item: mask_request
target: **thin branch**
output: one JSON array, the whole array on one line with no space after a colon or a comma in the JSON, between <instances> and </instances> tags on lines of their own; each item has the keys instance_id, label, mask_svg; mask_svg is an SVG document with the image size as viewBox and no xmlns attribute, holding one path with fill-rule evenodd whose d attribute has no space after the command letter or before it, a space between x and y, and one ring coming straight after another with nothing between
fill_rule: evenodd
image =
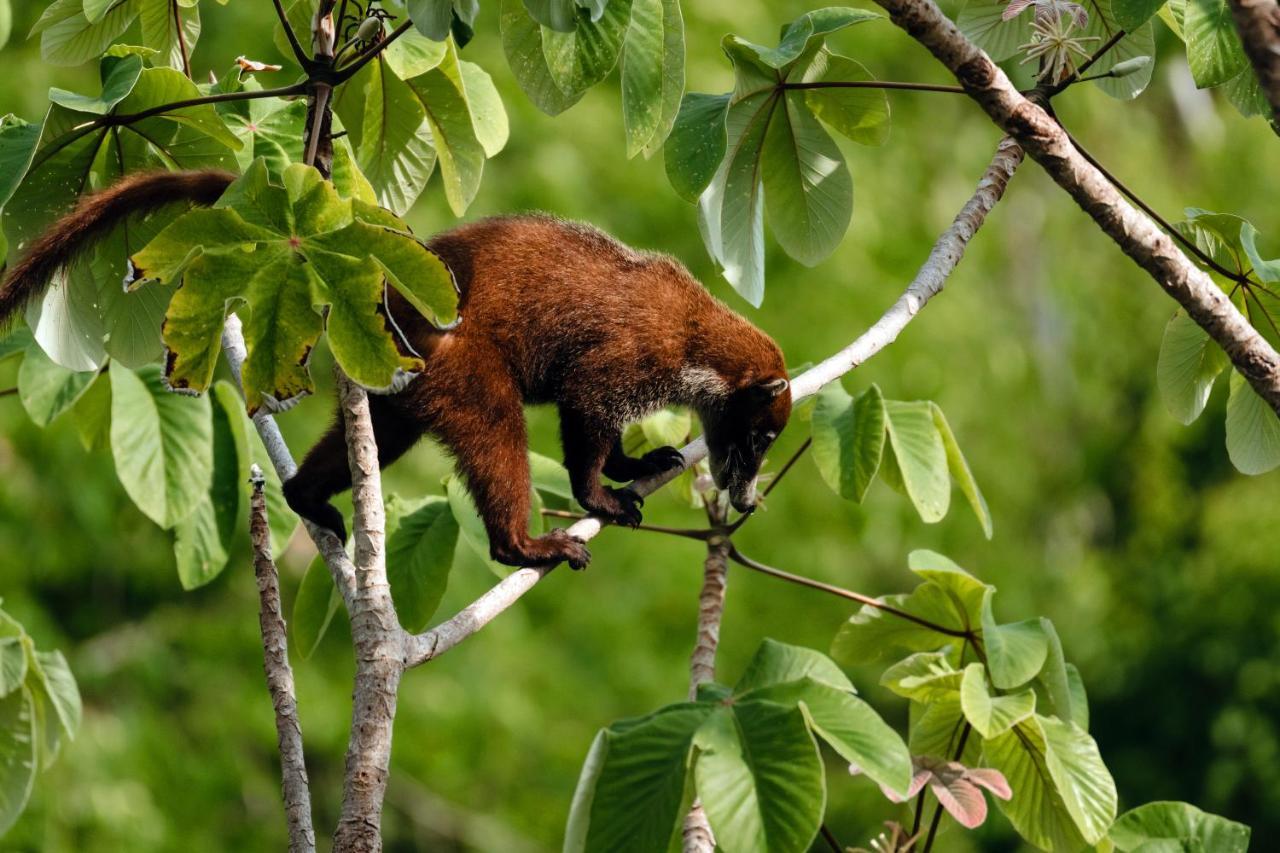
<instances>
[{"instance_id":1,"label":"thin branch","mask_svg":"<svg viewBox=\"0 0 1280 853\"><path fill-rule=\"evenodd\" d=\"M304 519L303 524L329 570L349 612L352 610L356 587L354 566L345 551L344 545L333 532ZM273 416L264 407L254 415L253 422L269 458L281 481L287 481L296 474L297 466ZM247 353L240 320L236 314L231 314L225 320L222 341L223 350L236 385L241 387L241 369Z\"/></svg>"},{"instance_id":2,"label":"thin branch","mask_svg":"<svg viewBox=\"0 0 1280 853\"><path fill-rule=\"evenodd\" d=\"M938 239L929 256L901 296L874 325L844 349L799 376L790 384L794 402L812 395L827 384L849 372L894 341L925 304L942 289L946 279L960 261L968 243L999 199L1023 158L1021 148L1009 139L1002 140L973 195L969 198L949 228ZM522 568L512 573L450 619L423 633L406 637L405 659L408 667L417 666L444 653L480 629L536 585L552 569L542 568ZM684 465L633 483L632 488L643 498L653 493L706 456L706 444L701 437L681 449ZM586 542L599 533L604 523L589 515L567 528L567 534Z\"/></svg>"},{"instance_id":3,"label":"thin branch","mask_svg":"<svg viewBox=\"0 0 1280 853\"><path fill-rule=\"evenodd\" d=\"M335 77L335 86L350 79L365 65L381 53L388 46L406 32L413 26L411 21L406 20L382 40L356 56L351 62L339 69Z\"/></svg>"},{"instance_id":4,"label":"thin branch","mask_svg":"<svg viewBox=\"0 0 1280 853\"><path fill-rule=\"evenodd\" d=\"M171 2L175 29L183 68L183 72L188 79L192 79L192 75L190 63L190 57L183 30L179 4L176 2Z\"/></svg>"},{"instance_id":5,"label":"thin branch","mask_svg":"<svg viewBox=\"0 0 1280 853\"><path fill-rule=\"evenodd\" d=\"M0 390L0 397L3 397L15 395L19 392L19 388L15 387L11 388Z\"/></svg>"},{"instance_id":6,"label":"thin branch","mask_svg":"<svg viewBox=\"0 0 1280 853\"><path fill-rule=\"evenodd\" d=\"M929 831L923 848L922 853L929 853L940 825L942 809L940 801L935 807ZM963 728L953 760L958 761L962 758L968 737L972 729L971 724L966 721Z\"/></svg>"},{"instance_id":7,"label":"thin branch","mask_svg":"<svg viewBox=\"0 0 1280 853\"><path fill-rule=\"evenodd\" d=\"M1191 239L1185 236L1104 166L1063 127L1071 143L1085 160L1100 172L1125 196L1161 226L1163 230L1199 259L1202 263L1230 280L1247 285L1251 283L1247 276L1239 272L1231 270L1217 262L1211 255L1203 250Z\"/></svg>"},{"instance_id":8,"label":"thin branch","mask_svg":"<svg viewBox=\"0 0 1280 853\"><path fill-rule=\"evenodd\" d=\"M803 82L783 82L777 87L786 90L798 90L840 88L857 88L916 91L943 93L965 94L965 90L957 85L871 80L863 81L825 81Z\"/></svg>"},{"instance_id":9,"label":"thin branch","mask_svg":"<svg viewBox=\"0 0 1280 853\"><path fill-rule=\"evenodd\" d=\"M281 0L273 0L278 19L284 31L293 54L303 69L308 69L312 66L313 61L303 48L297 36L289 22Z\"/></svg>"},{"instance_id":10,"label":"thin branch","mask_svg":"<svg viewBox=\"0 0 1280 853\"><path fill-rule=\"evenodd\" d=\"M997 125L1013 136L1114 242L1156 281L1223 348L1239 372L1275 411L1280 412L1280 355L1246 319L1207 273L1195 266L1153 222L1130 205L1116 188L1072 146L1065 132L1045 110L1020 94L1002 71L951 22L931 0L876 0L890 15L894 22L927 48L944 64Z\"/></svg>"},{"instance_id":11,"label":"thin branch","mask_svg":"<svg viewBox=\"0 0 1280 853\"><path fill-rule=\"evenodd\" d=\"M812 438L807 436L804 441L797 449L780 470L776 476L763 491L762 496L767 497L790 470L799 459L812 445Z\"/></svg>"},{"instance_id":12,"label":"thin branch","mask_svg":"<svg viewBox=\"0 0 1280 853\"><path fill-rule=\"evenodd\" d=\"M675 528L653 525L642 524L630 529L659 533L701 541L705 541L712 535L710 530L704 530L681 528ZM551 517L578 521L587 518L586 514L567 511L543 508L540 513L546 517Z\"/></svg>"},{"instance_id":13,"label":"thin branch","mask_svg":"<svg viewBox=\"0 0 1280 853\"><path fill-rule=\"evenodd\" d=\"M845 848L843 847L825 822L820 825L820 832L823 838L834 853L844 853Z\"/></svg>"},{"instance_id":14,"label":"thin branch","mask_svg":"<svg viewBox=\"0 0 1280 853\"><path fill-rule=\"evenodd\" d=\"M303 82L284 87L251 91L244 90L235 92L219 93L162 104L136 113L126 114L108 114L72 129L74 130L90 130L95 128L124 125L184 108L209 104L276 97L286 97L302 95L307 92L307 84Z\"/></svg>"},{"instance_id":15,"label":"thin branch","mask_svg":"<svg viewBox=\"0 0 1280 853\"><path fill-rule=\"evenodd\" d=\"M735 546L731 546L728 556L735 562L756 572L795 584L814 589L877 609L945 635L972 640L976 639L971 631L953 628L936 623L887 604L878 599L830 584L792 573L766 565L744 555Z\"/></svg>"},{"instance_id":16,"label":"thin branch","mask_svg":"<svg viewBox=\"0 0 1280 853\"><path fill-rule=\"evenodd\" d=\"M309 784L305 763L301 728L298 716L293 674L288 658L286 626L282 614L278 572L273 559L264 490L264 479L261 469L255 464L251 469L250 534L253 548L255 573L260 601L260 626L263 644L265 674L274 709L282 773L282 789L288 827L290 853L315 853L315 836L312 820Z\"/></svg>"},{"instance_id":17,"label":"thin branch","mask_svg":"<svg viewBox=\"0 0 1280 853\"><path fill-rule=\"evenodd\" d=\"M1272 108L1272 121L1280 125L1280 7L1275 0L1227 0L1227 4L1231 9L1235 25L1260 86Z\"/></svg>"}]
</instances>

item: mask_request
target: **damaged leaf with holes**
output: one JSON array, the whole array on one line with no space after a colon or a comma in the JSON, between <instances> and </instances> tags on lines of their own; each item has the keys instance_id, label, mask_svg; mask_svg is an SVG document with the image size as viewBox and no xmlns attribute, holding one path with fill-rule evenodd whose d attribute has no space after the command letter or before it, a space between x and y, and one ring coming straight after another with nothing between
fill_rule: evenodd
<instances>
[{"instance_id":1,"label":"damaged leaf with holes","mask_svg":"<svg viewBox=\"0 0 1280 853\"><path fill-rule=\"evenodd\" d=\"M171 224L132 259L143 277L164 283L180 283L165 316L163 338L167 350L165 374L171 388L197 393L207 389L214 375L224 318L233 310L242 316L248 352L242 378L248 409L278 408L314 390L307 362L322 333L341 368L356 381L371 389L389 389L401 371L417 370L423 365L405 342L396 340L385 306L391 288L437 326L446 326L456 319L457 291L450 270L391 213L356 199L346 199L313 168L295 164L284 169L283 186L271 183L265 162L259 159L229 188L214 208L193 210Z\"/></svg>"}]
</instances>

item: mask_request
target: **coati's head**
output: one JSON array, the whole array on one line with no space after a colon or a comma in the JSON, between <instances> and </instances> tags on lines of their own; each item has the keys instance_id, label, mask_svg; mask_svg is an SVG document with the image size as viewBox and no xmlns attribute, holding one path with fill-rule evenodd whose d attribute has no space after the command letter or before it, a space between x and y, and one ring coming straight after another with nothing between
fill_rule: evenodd
<instances>
[{"instance_id":1,"label":"coati's head","mask_svg":"<svg viewBox=\"0 0 1280 853\"><path fill-rule=\"evenodd\" d=\"M716 487L727 493L732 506L740 512L750 512L756 505L755 481L765 454L787 423L791 412L791 395L788 379L781 375L769 375L731 392L720 407L702 413L705 439L708 447L710 468Z\"/></svg>"}]
</instances>

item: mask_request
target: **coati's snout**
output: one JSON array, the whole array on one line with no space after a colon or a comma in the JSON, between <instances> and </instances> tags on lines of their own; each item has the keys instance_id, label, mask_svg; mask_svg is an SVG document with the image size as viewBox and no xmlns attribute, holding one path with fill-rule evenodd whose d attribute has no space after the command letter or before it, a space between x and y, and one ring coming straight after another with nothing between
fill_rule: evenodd
<instances>
[{"instance_id":1,"label":"coati's snout","mask_svg":"<svg viewBox=\"0 0 1280 853\"><path fill-rule=\"evenodd\" d=\"M788 380L783 376L763 380L736 392L722 411L703 421L712 477L718 489L727 493L730 503L737 511L745 513L752 511L757 503L756 479L765 454L789 420L791 405Z\"/></svg>"}]
</instances>

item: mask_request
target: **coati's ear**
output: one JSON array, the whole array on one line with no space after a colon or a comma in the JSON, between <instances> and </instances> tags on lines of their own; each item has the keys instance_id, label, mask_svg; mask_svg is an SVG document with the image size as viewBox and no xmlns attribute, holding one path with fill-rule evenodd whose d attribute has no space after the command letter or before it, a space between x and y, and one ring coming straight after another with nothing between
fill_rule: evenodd
<instances>
[{"instance_id":1,"label":"coati's ear","mask_svg":"<svg viewBox=\"0 0 1280 853\"><path fill-rule=\"evenodd\" d=\"M789 386L789 380L783 377L773 379L764 381L752 387L752 391L753 395L762 402L774 399L788 390Z\"/></svg>"}]
</instances>

